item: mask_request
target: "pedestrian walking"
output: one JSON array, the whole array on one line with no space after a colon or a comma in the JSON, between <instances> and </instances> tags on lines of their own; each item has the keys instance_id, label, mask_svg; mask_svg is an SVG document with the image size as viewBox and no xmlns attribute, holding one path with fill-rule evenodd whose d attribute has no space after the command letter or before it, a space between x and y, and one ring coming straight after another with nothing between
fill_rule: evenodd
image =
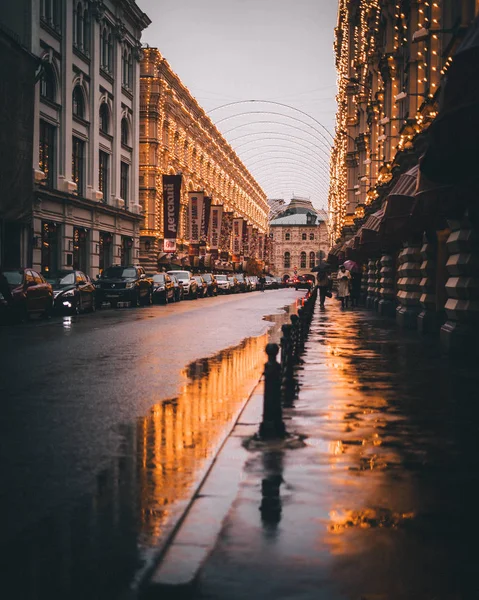
<instances>
[{"instance_id":1,"label":"pedestrian walking","mask_svg":"<svg viewBox=\"0 0 479 600\"><path fill-rule=\"evenodd\" d=\"M344 265L341 265L338 274L338 297L341 301L342 308L347 308L349 303L350 291L350 287L351 275L349 271L347 271Z\"/></svg>"},{"instance_id":2,"label":"pedestrian walking","mask_svg":"<svg viewBox=\"0 0 479 600\"><path fill-rule=\"evenodd\" d=\"M318 272L317 279L319 291L320 303L320 307L323 308L325 307L325 301L326 297L331 297L332 295L330 290L331 288L331 280L327 271L323 269L323 271Z\"/></svg>"},{"instance_id":3,"label":"pedestrian walking","mask_svg":"<svg viewBox=\"0 0 479 600\"><path fill-rule=\"evenodd\" d=\"M265 286L266 280L264 276L262 274L259 278L259 282L261 291L264 292L265 290Z\"/></svg>"},{"instance_id":4,"label":"pedestrian walking","mask_svg":"<svg viewBox=\"0 0 479 600\"><path fill-rule=\"evenodd\" d=\"M359 307L359 302L361 287L362 273L357 270L351 270L351 307Z\"/></svg>"}]
</instances>

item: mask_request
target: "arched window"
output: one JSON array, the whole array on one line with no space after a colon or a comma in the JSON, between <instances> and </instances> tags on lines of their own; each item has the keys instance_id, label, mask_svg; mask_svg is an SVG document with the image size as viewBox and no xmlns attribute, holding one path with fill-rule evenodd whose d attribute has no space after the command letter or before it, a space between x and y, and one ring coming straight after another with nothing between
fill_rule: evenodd
<instances>
[{"instance_id":1,"label":"arched window","mask_svg":"<svg viewBox=\"0 0 479 600\"><path fill-rule=\"evenodd\" d=\"M130 50L128 57L128 85L129 89L133 89L133 59L131 51Z\"/></svg>"},{"instance_id":2,"label":"arched window","mask_svg":"<svg viewBox=\"0 0 479 600\"><path fill-rule=\"evenodd\" d=\"M315 254L312 250L309 254L309 267L310 269L314 268L315 264Z\"/></svg>"},{"instance_id":3,"label":"arched window","mask_svg":"<svg viewBox=\"0 0 479 600\"><path fill-rule=\"evenodd\" d=\"M123 86L128 88L129 86L128 71L128 51L126 48L123 50L122 59L122 84Z\"/></svg>"},{"instance_id":4,"label":"arched window","mask_svg":"<svg viewBox=\"0 0 479 600\"><path fill-rule=\"evenodd\" d=\"M310 233L309 237L310 241L314 241L314 233Z\"/></svg>"},{"instance_id":5,"label":"arched window","mask_svg":"<svg viewBox=\"0 0 479 600\"><path fill-rule=\"evenodd\" d=\"M89 55L90 51L90 16L88 8L85 8L83 12L83 51Z\"/></svg>"},{"instance_id":6,"label":"arched window","mask_svg":"<svg viewBox=\"0 0 479 600\"><path fill-rule=\"evenodd\" d=\"M289 269L291 264L291 259L290 252L285 252L284 255L284 267L285 269Z\"/></svg>"},{"instance_id":7,"label":"arched window","mask_svg":"<svg viewBox=\"0 0 479 600\"><path fill-rule=\"evenodd\" d=\"M285 235L285 240L288 241L291 239L290 232L286 232Z\"/></svg>"},{"instance_id":8,"label":"arched window","mask_svg":"<svg viewBox=\"0 0 479 600\"><path fill-rule=\"evenodd\" d=\"M48 63L43 63L43 72L41 77L40 86L40 93L42 97L53 102L55 101L56 95L56 84L54 71L52 66Z\"/></svg>"},{"instance_id":9,"label":"arched window","mask_svg":"<svg viewBox=\"0 0 479 600\"><path fill-rule=\"evenodd\" d=\"M128 121L124 116L121 121L121 143L124 145L128 146L129 136L129 128Z\"/></svg>"},{"instance_id":10,"label":"arched window","mask_svg":"<svg viewBox=\"0 0 479 600\"><path fill-rule=\"evenodd\" d=\"M99 114L100 118L100 130L104 133L108 133L109 129L109 110L107 105L104 101L100 106Z\"/></svg>"},{"instance_id":11,"label":"arched window","mask_svg":"<svg viewBox=\"0 0 479 600\"><path fill-rule=\"evenodd\" d=\"M72 111L74 115L80 118L84 119L85 113L85 105L83 92L80 85L76 85L73 91L72 98Z\"/></svg>"},{"instance_id":12,"label":"arched window","mask_svg":"<svg viewBox=\"0 0 479 600\"><path fill-rule=\"evenodd\" d=\"M306 267L306 252L302 251L300 255L300 267L301 269L305 269Z\"/></svg>"},{"instance_id":13,"label":"arched window","mask_svg":"<svg viewBox=\"0 0 479 600\"><path fill-rule=\"evenodd\" d=\"M61 19L61 5L60 0L41 0L40 7L40 12L41 20L48 24L49 26L54 28L55 30L60 31Z\"/></svg>"},{"instance_id":14,"label":"arched window","mask_svg":"<svg viewBox=\"0 0 479 600\"><path fill-rule=\"evenodd\" d=\"M306 233L302 233L302 240L305 241L307 240L307 235Z\"/></svg>"},{"instance_id":15,"label":"arched window","mask_svg":"<svg viewBox=\"0 0 479 600\"><path fill-rule=\"evenodd\" d=\"M111 32L111 30L108 35L108 58L106 67L107 67L108 72L112 73L113 71L113 36Z\"/></svg>"},{"instance_id":16,"label":"arched window","mask_svg":"<svg viewBox=\"0 0 479 600\"><path fill-rule=\"evenodd\" d=\"M102 69L110 73L113 71L113 38L111 30L105 25L103 28L101 36L101 54L100 61Z\"/></svg>"},{"instance_id":17,"label":"arched window","mask_svg":"<svg viewBox=\"0 0 479 600\"><path fill-rule=\"evenodd\" d=\"M74 44L78 49L83 50L83 32L84 34L83 25L83 6L81 2L78 2L74 7L74 15L73 13L74 23L73 30Z\"/></svg>"}]
</instances>

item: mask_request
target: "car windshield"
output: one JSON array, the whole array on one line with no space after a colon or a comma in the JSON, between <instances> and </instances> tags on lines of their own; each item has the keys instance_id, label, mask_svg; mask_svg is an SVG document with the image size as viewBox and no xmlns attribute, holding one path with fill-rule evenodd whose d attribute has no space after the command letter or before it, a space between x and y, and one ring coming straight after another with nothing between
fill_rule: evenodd
<instances>
[{"instance_id":1,"label":"car windshield","mask_svg":"<svg viewBox=\"0 0 479 600\"><path fill-rule=\"evenodd\" d=\"M102 274L102 278L135 278L137 275L135 268L126 268L119 266L117 267L110 267L104 270Z\"/></svg>"},{"instance_id":2,"label":"car windshield","mask_svg":"<svg viewBox=\"0 0 479 600\"><path fill-rule=\"evenodd\" d=\"M65 271L63 272L59 272L54 274L50 274L45 278L49 283L57 285L73 285L75 282L75 273L72 271Z\"/></svg>"},{"instance_id":3,"label":"car windshield","mask_svg":"<svg viewBox=\"0 0 479 600\"><path fill-rule=\"evenodd\" d=\"M204 274L203 277L204 280L208 282L210 282L212 280L212 276L209 274Z\"/></svg>"},{"instance_id":4,"label":"car windshield","mask_svg":"<svg viewBox=\"0 0 479 600\"><path fill-rule=\"evenodd\" d=\"M153 281L156 283L165 283L165 275L163 274L155 274L153 277Z\"/></svg>"},{"instance_id":5,"label":"car windshield","mask_svg":"<svg viewBox=\"0 0 479 600\"><path fill-rule=\"evenodd\" d=\"M176 276L177 278L182 279L187 279L187 281L190 277L190 273L187 271L170 271L172 272L168 272L168 273Z\"/></svg>"},{"instance_id":6,"label":"car windshield","mask_svg":"<svg viewBox=\"0 0 479 600\"><path fill-rule=\"evenodd\" d=\"M202 283L203 281L202 282L202 277L200 276L194 276L194 278L198 283Z\"/></svg>"},{"instance_id":7,"label":"car windshield","mask_svg":"<svg viewBox=\"0 0 479 600\"><path fill-rule=\"evenodd\" d=\"M8 272L4 272L4 274L7 280L10 285L19 285L22 283L23 279L23 272L19 271L6 271Z\"/></svg>"},{"instance_id":8,"label":"car windshield","mask_svg":"<svg viewBox=\"0 0 479 600\"><path fill-rule=\"evenodd\" d=\"M221 275L216 275L217 282L218 281L227 281L227 276L225 275L223 275L219 274Z\"/></svg>"},{"instance_id":9,"label":"car windshield","mask_svg":"<svg viewBox=\"0 0 479 600\"><path fill-rule=\"evenodd\" d=\"M229 276L231 277L228 277L228 280L233 282L234 281L234 277L233 276Z\"/></svg>"},{"instance_id":10,"label":"car windshield","mask_svg":"<svg viewBox=\"0 0 479 600\"><path fill-rule=\"evenodd\" d=\"M239 281L243 281L244 280L244 276L242 274L238 274L237 276L236 274L236 277Z\"/></svg>"}]
</instances>

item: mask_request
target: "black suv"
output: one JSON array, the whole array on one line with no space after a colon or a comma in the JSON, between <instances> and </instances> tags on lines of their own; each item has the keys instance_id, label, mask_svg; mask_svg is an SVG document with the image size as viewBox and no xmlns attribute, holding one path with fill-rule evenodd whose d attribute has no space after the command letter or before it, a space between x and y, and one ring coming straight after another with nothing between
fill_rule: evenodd
<instances>
[{"instance_id":1,"label":"black suv","mask_svg":"<svg viewBox=\"0 0 479 600\"><path fill-rule=\"evenodd\" d=\"M96 301L97 307L101 307L102 302L109 302L113 308L116 307L118 302L125 302L129 301L131 307L135 307L139 305L148 305L152 303L152 298L153 280L149 277L147 277L143 268L139 266L111 266L104 270L100 278L95 282L96 290Z\"/></svg>"}]
</instances>

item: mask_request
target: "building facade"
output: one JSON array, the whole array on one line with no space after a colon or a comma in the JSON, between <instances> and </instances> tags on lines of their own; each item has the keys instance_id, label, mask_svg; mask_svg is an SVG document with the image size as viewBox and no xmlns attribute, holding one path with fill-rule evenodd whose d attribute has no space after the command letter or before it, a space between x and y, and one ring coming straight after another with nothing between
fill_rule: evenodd
<instances>
[{"instance_id":1,"label":"building facade","mask_svg":"<svg viewBox=\"0 0 479 600\"><path fill-rule=\"evenodd\" d=\"M332 256L357 260L364 265L364 292L369 306L395 317L399 325L427 332L439 331L445 348L460 349L479 339L479 282L475 266L479 260L476 241L479 234L477 218L477 163L479 156L472 132L479 128L479 62L476 57L479 46L479 2L475 0L416 0L366 0L359 2L340 0L335 48L339 85L335 143L332 154L329 205Z\"/></svg>"},{"instance_id":2,"label":"building facade","mask_svg":"<svg viewBox=\"0 0 479 600\"><path fill-rule=\"evenodd\" d=\"M329 246L328 241L327 216L325 212L316 210L309 200L294 199L287 205L282 205L283 210L270 222L274 268L274 274L284 279L288 279L298 275L309 273L318 264L320 259L326 258Z\"/></svg>"},{"instance_id":3,"label":"building facade","mask_svg":"<svg viewBox=\"0 0 479 600\"><path fill-rule=\"evenodd\" d=\"M222 205L225 212L231 213L233 218L243 218L245 225L254 229L255 235L264 237L268 227L268 207L265 193L215 126L158 50L154 48L145 48L141 64L140 184L140 200L142 211L140 260L148 270L156 268L158 257L162 254L164 233L163 210L162 175L182 174L181 200L177 246L180 254L188 254L188 192L201 190L212 199L213 204ZM220 248L222 254L231 258L231 247Z\"/></svg>"},{"instance_id":4,"label":"building facade","mask_svg":"<svg viewBox=\"0 0 479 600\"><path fill-rule=\"evenodd\" d=\"M38 80L35 91L35 110L33 152L34 189L31 214L28 223L20 232L20 264L33 266L45 274L64 268L79 268L94 277L108 265L138 262L140 210L138 199L139 81L140 39L142 30L151 22L132 0L44 0L31 3L30 52L39 59Z\"/></svg>"}]
</instances>

